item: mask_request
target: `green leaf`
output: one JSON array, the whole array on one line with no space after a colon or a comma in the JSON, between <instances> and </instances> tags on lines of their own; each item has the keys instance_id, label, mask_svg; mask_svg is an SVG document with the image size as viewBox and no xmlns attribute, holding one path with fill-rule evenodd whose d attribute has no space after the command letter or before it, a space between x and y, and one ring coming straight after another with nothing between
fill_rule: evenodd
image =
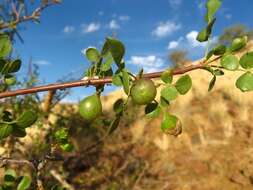
<instances>
[{"instance_id":1,"label":"green leaf","mask_svg":"<svg viewBox=\"0 0 253 190\"><path fill-rule=\"evenodd\" d=\"M243 37L235 38L232 42L230 49L232 52L238 51L245 47L247 43L247 36L245 36Z\"/></svg>"},{"instance_id":2,"label":"green leaf","mask_svg":"<svg viewBox=\"0 0 253 190\"><path fill-rule=\"evenodd\" d=\"M11 134L13 130L13 126L12 125L4 124L0 124L0 140L1 140L7 137Z\"/></svg>"},{"instance_id":3,"label":"green leaf","mask_svg":"<svg viewBox=\"0 0 253 190\"><path fill-rule=\"evenodd\" d=\"M116 74L114 75L113 75L112 79L112 83L116 86L122 86L122 82L121 75L120 74Z\"/></svg>"},{"instance_id":4,"label":"green leaf","mask_svg":"<svg viewBox=\"0 0 253 190\"><path fill-rule=\"evenodd\" d=\"M116 116L116 117L111 123L109 127L108 135L109 133L109 135L113 133L118 127L121 117L122 116Z\"/></svg>"},{"instance_id":5,"label":"green leaf","mask_svg":"<svg viewBox=\"0 0 253 190\"><path fill-rule=\"evenodd\" d=\"M111 69L111 66L113 62L113 59L110 53L109 53L107 57L106 56L106 60L101 66L101 70L103 71L107 71Z\"/></svg>"},{"instance_id":6,"label":"green leaf","mask_svg":"<svg viewBox=\"0 0 253 190\"><path fill-rule=\"evenodd\" d=\"M148 103L150 104L146 105L145 110L146 117L147 116L151 118L154 118L159 116L161 111L161 107L157 104L159 103Z\"/></svg>"},{"instance_id":7,"label":"green leaf","mask_svg":"<svg viewBox=\"0 0 253 190\"><path fill-rule=\"evenodd\" d=\"M212 49L211 52L210 50L206 56L206 61L209 60L214 54Z\"/></svg>"},{"instance_id":8,"label":"green leaf","mask_svg":"<svg viewBox=\"0 0 253 190\"><path fill-rule=\"evenodd\" d=\"M1 33L0 38L0 58L1 58L5 57L9 55L12 49L12 45L10 40L8 36L6 35L2 35Z\"/></svg>"},{"instance_id":9,"label":"green leaf","mask_svg":"<svg viewBox=\"0 0 253 190\"><path fill-rule=\"evenodd\" d=\"M74 147L73 145L69 143L64 143L66 144L61 144L60 146L62 150L66 152L70 152L73 151Z\"/></svg>"},{"instance_id":10,"label":"green leaf","mask_svg":"<svg viewBox=\"0 0 253 190\"><path fill-rule=\"evenodd\" d=\"M238 78L236 82L236 87L242 91L243 92L252 91L253 89L253 74L249 72L247 72L245 73Z\"/></svg>"},{"instance_id":11,"label":"green leaf","mask_svg":"<svg viewBox=\"0 0 253 190\"><path fill-rule=\"evenodd\" d=\"M197 41L202 42L204 42L208 40L209 36L207 32L207 29L205 28L201 31L200 31L197 37Z\"/></svg>"},{"instance_id":12,"label":"green leaf","mask_svg":"<svg viewBox=\"0 0 253 190\"><path fill-rule=\"evenodd\" d=\"M130 78L128 73L126 69L123 69L122 72L122 80L124 92L128 95L129 93L130 82Z\"/></svg>"},{"instance_id":13,"label":"green leaf","mask_svg":"<svg viewBox=\"0 0 253 190\"><path fill-rule=\"evenodd\" d=\"M113 108L113 109L117 116L118 115L122 115L124 107L124 103L123 99L119 99L114 103Z\"/></svg>"},{"instance_id":14,"label":"green leaf","mask_svg":"<svg viewBox=\"0 0 253 190\"><path fill-rule=\"evenodd\" d=\"M29 127L35 123L38 117L36 113L32 111L28 110L29 111L25 111L17 120L17 123L16 123L19 127L24 128L25 128Z\"/></svg>"},{"instance_id":15,"label":"green leaf","mask_svg":"<svg viewBox=\"0 0 253 190\"><path fill-rule=\"evenodd\" d=\"M5 172L4 177L4 181L10 182L14 182L15 181L17 177L16 172L12 169L7 169Z\"/></svg>"},{"instance_id":16,"label":"green leaf","mask_svg":"<svg viewBox=\"0 0 253 190\"><path fill-rule=\"evenodd\" d=\"M123 44L123 43L116 39L112 38L108 38L106 39L111 53L113 58L115 62L118 66L119 67L123 66L122 65L122 60L125 53L125 48Z\"/></svg>"},{"instance_id":17,"label":"green leaf","mask_svg":"<svg viewBox=\"0 0 253 190\"><path fill-rule=\"evenodd\" d=\"M18 185L17 190L26 190L30 187L31 183L31 181L30 177L26 176L23 176L23 177L19 184Z\"/></svg>"},{"instance_id":18,"label":"green leaf","mask_svg":"<svg viewBox=\"0 0 253 190\"><path fill-rule=\"evenodd\" d=\"M252 69L253 67L253 50L252 52L248 52L243 55L240 59L240 62L239 62L242 68L243 67L245 69Z\"/></svg>"},{"instance_id":19,"label":"green leaf","mask_svg":"<svg viewBox=\"0 0 253 190\"><path fill-rule=\"evenodd\" d=\"M221 44L221 45L216 46L213 50L212 50L214 55L223 55L226 51L226 46Z\"/></svg>"},{"instance_id":20,"label":"green leaf","mask_svg":"<svg viewBox=\"0 0 253 190\"><path fill-rule=\"evenodd\" d=\"M26 133L25 128L21 128L19 127L15 124L14 123L13 128L12 135L16 137L17 137L21 138L26 136Z\"/></svg>"},{"instance_id":21,"label":"green leaf","mask_svg":"<svg viewBox=\"0 0 253 190\"><path fill-rule=\"evenodd\" d=\"M166 100L166 99L161 96L160 97L160 104L162 107L166 107L170 105L170 102Z\"/></svg>"},{"instance_id":22,"label":"green leaf","mask_svg":"<svg viewBox=\"0 0 253 190\"><path fill-rule=\"evenodd\" d=\"M164 71L161 76L161 80L165 83L167 83L171 84L173 79L172 70L169 69L169 70Z\"/></svg>"},{"instance_id":23,"label":"green leaf","mask_svg":"<svg viewBox=\"0 0 253 190\"><path fill-rule=\"evenodd\" d=\"M1 73L2 72L4 74L14 73L18 71L19 71L19 70L21 66L21 60L17 59L17 60L11 62L7 62L2 69Z\"/></svg>"},{"instance_id":24,"label":"green leaf","mask_svg":"<svg viewBox=\"0 0 253 190\"><path fill-rule=\"evenodd\" d=\"M16 81L16 77L11 75L6 75L4 81L6 85L10 86L15 85Z\"/></svg>"},{"instance_id":25,"label":"green leaf","mask_svg":"<svg viewBox=\"0 0 253 190\"><path fill-rule=\"evenodd\" d=\"M110 53L110 48L109 43L106 38L105 44L104 42L101 52L101 54L104 58L105 57L109 54L107 53Z\"/></svg>"},{"instance_id":26,"label":"green leaf","mask_svg":"<svg viewBox=\"0 0 253 190\"><path fill-rule=\"evenodd\" d=\"M7 62L8 61L0 58L0 73L2 73L2 70Z\"/></svg>"},{"instance_id":27,"label":"green leaf","mask_svg":"<svg viewBox=\"0 0 253 190\"><path fill-rule=\"evenodd\" d=\"M209 84L208 91L211 91L213 88L215 84L216 80L216 77L215 74Z\"/></svg>"},{"instance_id":28,"label":"green leaf","mask_svg":"<svg viewBox=\"0 0 253 190\"><path fill-rule=\"evenodd\" d=\"M177 98L178 94L178 93L177 89L173 86L168 85L167 87L166 85L166 87L162 89L161 94L161 95L165 100L170 101L171 101Z\"/></svg>"},{"instance_id":29,"label":"green leaf","mask_svg":"<svg viewBox=\"0 0 253 190\"><path fill-rule=\"evenodd\" d=\"M67 128L62 128L58 130L57 130L54 135L55 138L58 143L66 143L68 140L68 132Z\"/></svg>"},{"instance_id":30,"label":"green leaf","mask_svg":"<svg viewBox=\"0 0 253 190\"><path fill-rule=\"evenodd\" d=\"M198 40L196 41L203 42L208 41L209 38L212 32L212 29L214 24L216 20L217 19L213 19L207 26L206 28L205 28L201 31L199 33L196 39Z\"/></svg>"},{"instance_id":31,"label":"green leaf","mask_svg":"<svg viewBox=\"0 0 253 190\"><path fill-rule=\"evenodd\" d=\"M215 14L220 7L221 5L221 1L219 0L208 0L206 4L207 11L206 16L206 20L209 24L213 19Z\"/></svg>"},{"instance_id":32,"label":"green leaf","mask_svg":"<svg viewBox=\"0 0 253 190\"><path fill-rule=\"evenodd\" d=\"M8 111L4 110L6 111L3 111L2 116L3 121L7 122L11 122L12 120L12 114Z\"/></svg>"},{"instance_id":33,"label":"green leaf","mask_svg":"<svg viewBox=\"0 0 253 190\"><path fill-rule=\"evenodd\" d=\"M225 69L233 71L238 69L239 65L239 61L237 57L235 55L229 54L227 54L223 56L222 57L220 62L221 64Z\"/></svg>"},{"instance_id":34,"label":"green leaf","mask_svg":"<svg viewBox=\"0 0 253 190\"><path fill-rule=\"evenodd\" d=\"M100 58L100 54L98 50L96 48L90 47L91 48L87 48L85 52L86 58L91 62L95 63L99 62Z\"/></svg>"},{"instance_id":35,"label":"green leaf","mask_svg":"<svg viewBox=\"0 0 253 190\"><path fill-rule=\"evenodd\" d=\"M186 94L191 88L192 86L192 81L190 76L189 75L185 75L181 77L177 80L177 81L175 85L176 88L178 92L182 95Z\"/></svg>"},{"instance_id":36,"label":"green leaf","mask_svg":"<svg viewBox=\"0 0 253 190\"><path fill-rule=\"evenodd\" d=\"M213 75L214 74L214 70L210 67L208 66L206 66L201 69L205 70L209 72Z\"/></svg>"},{"instance_id":37,"label":"green leaf","mask_svg":"<svg viewBox=\"0 0 253 190\"><path fill-rule=\"evenodd\" d=\"M179 120L176 116L168 114L169 113L164 113L163 121L162 121L161 125L161 129L164 133L168 133L171 130L176 128L177 127L177 123Z\"/></svg>"},{"instance_id":38,"label":"green leaf","mask_svg":"<svg viewBox=\"0 0 253 190\"><path fill-rule=\"evenodd\" d=\"M214 75L216 76L220 76L224 75L224 72L223 71L219 69L215 69L213 72Z\"/></svg>"}]
</instances>

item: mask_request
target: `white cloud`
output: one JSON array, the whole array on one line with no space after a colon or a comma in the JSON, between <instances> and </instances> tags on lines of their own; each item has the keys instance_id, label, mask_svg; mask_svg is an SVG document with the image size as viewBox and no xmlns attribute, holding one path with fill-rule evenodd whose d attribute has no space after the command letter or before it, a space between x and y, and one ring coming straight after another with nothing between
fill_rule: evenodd
<instances>
[{"instance_id":1,"label":"white cloud","mask_svg":"<svg viewBox=\"0 0 253 190\"><path fill-rule=\"evenodd\" d=\"M91 24L85 25L86 24L82 25L82 33L91 33L99 30L101 26L100 27L100 23L93 22L89 23Z\"/></svg>"},{"instance_id":2,"label":"white cloud","mask_svg":"<svg viewBox=\"0 0 253 190\"><path fill-rule=\"evenodd\" d=\"M119 15L119 20L122 21L129 21L130 19L131 18L127 15L121 15L120 17Z\"/></svg>"},{"instance_id":3,"label":"white cloud","mask_svg":"<svg viewBox=\"0 0 253 190\"><path fill-rule=\"evenodd\" d=\"M196 40L198 33L198 32L194 30L193 30L189 32L184 36L186 37L181 37L177 40L170 41L167 48L169 50L174 49L179 47L182 48L186 49L199 48L205 48L207 46L207 42L200 42ZM219 37L215 36L210 39L210 45L217 43Z\"/></svg>"},{"instance_id":4,"label":"white cloud","mask_svg":"<svg viewBox=\"0 0 253 190\"><path fill-rule=\"evenodd\" d=\"M114 20L111 20L109 24L109 28L113 30L116 30L120 28L120 26L117 21L113 19Z\"/></svg>"},{"instance_id":5,"label":"white cloud","mask_svg":"<svg viewBox=\"0 0 253 190\"><path fill-rule=\"evenodd\" d=\"M182 0L169 0L170 5L172 8L176 8L180 6L182 2Z\"/></svg>"},{"instance_id":6,"label":"white cloud","mask_svg":"<svg viewBox=\"0 0 253 190\"><path fill-rule=\"evenodd\" d=\"M70 33L74 32L75 31L75 27L73 26L68 25L64 27L63 32L67 34Z\"/></svg>"},{"instance_id":7,"label":"white cloud","mask_svg":"<svg viewBox=\"0 0 253 190\"><path fill-rule=\"evenodd\" d=\"M181 43L184 39L185 38L181 37L177 40L174 40L169 42L169 44L167 48L168 50L177 48L178 47L182 44Z\"/></svg>"},{"instance_id":8,"label":"white cloud","mask_svg":"<svg viewBox=\"0 0 253 190\"><path fill-rule=\"evenodd\" d=\"M190 46L195 47L205 47L207 44L207 42L202 42L202 43L198 41L197 41L196 37L197 39L198 32L194 30L186 34L186 39L188 42Z\"/></svg>"},{"instance_id":9,"label":"white cloud","mask_svg":"<svg viewBox=\"0 0 253 190\"><path fill-rule=\"evenodd\" d=\"M178 47L179 46L179 42L177 41L171 41L168 46L168 49L174 49Z\"/></svg>"},{"instance_id":10,"label":"white cloud","mask_svg":"<svg viewBox=\"0 0 253 190\"><path fill-rule=\"evenodd\" d=\"M157 37L160 38L165 37L180 29L181 27L181 25L180 24L176 24L176 23L172 21L168 21L166 22L160 22L155 30L153 30L152 34Z\"/></svg>"},{"instance_id":11,"label":"white cloud","mask_svg":"<svg viewBox=\"0 0 253 190\"><path fill-rule=\"evenodd\" d=\"M141 67L147 72L151 72L158 71L164 64L164 60L160 58L155 55L149 55L147 56L131 56L129 63L130 63L137 66Z\"/></svg>"},{"instance_id":12,"label":"white cloud","mask_svg":"<svg viewBox=\"0 0 253 190\"><path fill-rule=\"evenodd\" d=\"M43 66L50 65L52 64L48 61L46 60L37 60L32 62L34 63L34 64Z\"/></svg>"}]
</instances>

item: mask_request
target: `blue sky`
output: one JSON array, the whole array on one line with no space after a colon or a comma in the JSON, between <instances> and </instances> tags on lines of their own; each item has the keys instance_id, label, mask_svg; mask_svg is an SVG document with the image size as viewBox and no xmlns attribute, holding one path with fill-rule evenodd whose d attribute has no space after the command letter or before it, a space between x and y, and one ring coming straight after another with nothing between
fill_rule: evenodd
<instances>
[{"instance_id":1,"label":"blue sky","mask_svg":"<svg viewBox=\"0 0 253 190\"><path fill-rule=\"evenodd\" d=\"M106 36L116 33L118 38L123 41L126 47L126 54L125 59L130 70L134 72L143 67L146 72L149 72L161 70L169 66L168 53L174 49L185 49L190 51L189 57L194 60L202 57L205 49L204 45L195 41L196 33L205 26L203 17L205 12L204 4L205 0L63 0L62 4L57 6L51 7L44 11L41 18L41 24L28 23L24 25L23 29L20 33L24 40L24 45L17 40L15 47L15 52L23 59L23 68L18 75L22 77L26 72L28 61L32 56L32 61L40 67L40 80L41 84L56 82L59 79L70 77L74 77L74 79L81 79L83 71L90 65L80 51L90 46L94 46L100 48ZM225 27L238 23L242 23L248 27L253 29L253 11L253 0L223 0L223 4L217 15L217 22L214 29L214 38L220 34ZM78 100L87 95L91 94L93 89L81 87L73 89L71 96L67 97L65 101L73 101ZM107 91L112 90L111 86Z\"/></svg>"}]
</instances>

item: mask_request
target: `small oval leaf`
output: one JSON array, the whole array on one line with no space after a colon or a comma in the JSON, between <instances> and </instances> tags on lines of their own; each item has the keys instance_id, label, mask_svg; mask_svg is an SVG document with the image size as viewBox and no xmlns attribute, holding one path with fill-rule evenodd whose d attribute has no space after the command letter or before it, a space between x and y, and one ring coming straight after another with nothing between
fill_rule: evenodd
<instances>
[{"instance_id":1,"label":"small oval leaf","mask_svg":"<svg viewBox=\"0 0 253 190\"><path fill-rule=\"evenodd\" d=\"M173 75L172 70L167 70L163 72L161 76L161 80L165 83L167 83L171 84L173 79Z\"/></svg>"},{"instance_id":2,"label":"small oval leaf","mask_svg":"<svg viewBox=\"0 0 253 190\"><path fill-rule=\"evenodd\" d=\"M0 140L1 140L7 137L11 134L13 130L13 126L12 125L4 124L0 124Z\"/></svg>"},{"instance_id":3,"label":"small oval leaf","mask_svg":"<svg viewBox=\"0 0 253 190\"><path fill-rule=\"evenodd\" d=\"M221 59L221 63L220 61L221 64L225 69L233 71L238 69L239 65L239 61L237 57L235 55L229 54L224 55Z\"/></svg>"},{"instance_id":4,"label":"small oval leaf","mask_svg":"<svg viewBox=\"0 0 253 190\"><path fill-rule=\"evenodd\" d=\"M105 62L101 65L101 69L102 71L106 71L110 70L113 62L113 59L110 53L107 57Z\"/></svg>"},{"instance_id":5,"label":"small oval leaf","mask_svg":"<svg viewBox=\"0 0 253 190\"><path fill-rule=\"evenodd\" d=\"M10 54L10 53L12 49L12 45L9 37L7 36L9 35L6 35L0 34L0 58L3 58Z\"/></svg>"},{"instance_id":6,"label":"small oval leaf","mask_svg":"<svg viewBox=\"0 0 253 190\"><path fill-rule=\"evenodd\" d=\"M19 70L21 67L21 60L17 59L17 60L11 62L7 62L2 69L1 73L2 72L4 74L14 73L18 71L19 71Z\"/></svg>"},{"instance_id":7,"label":"small oval leaf","mask_svg":"<svg viewBox=\"0 0 253 190\"><path fill-rule=\"evenodd\" d=\"M178 94L178 93L177 89L173 86L168 85L167 87L166 85L166 87L162 89L161 94L161 95L165 100L170 101L171 101L177 98Z\"/></svg>"},{"instance_id":8,"label":"small oval leaf","mask_svg":"<svg viewBox=\"0 0 253 190\"><path fill-rule=\"evenodd\" d=\"M31 183L31 181L30 177L26 176L23 176L22 179L18 185L17 190L26 190L30 187Z\"/></svg>"},{"instance_id":9,"label":"small oval leaf","mask_svg":"<svg viewBox=\"0 0 253 190\"><path fill-rule=\"evenodd\" d=\"M232 41L231 47L230 48L232 52L238 51L245 47L247 43L247 36L242 37L236 38Z\"/></svg>"},{"instance_id":10,"label":"small oval leaf","mask_svg":"<svg viewBox=\"0 0 253 190\"><path fill-rule=\"evenodd\" d=\"M221 1L219 0L208 0L206 4L207 11L206 16L206 20L208 23L211 22L214 17L215 14L220 7L221 5Z\"/></svg>"},{"instance_id":11,"label":"small oval leaf","mask_svg":"<svg viewBox=\"0 0 253 190\"><path fill-rule=\"evenodd\" d=\"M7 169L5 172L4 177L4 181L10 182L14 182L16 180L17 176L16 172L12 169Z\"/></svg>"},{"instance_id":12,"label":"small oval leaf","mask_svg":"<svg viewBox=\"0 0 253 190\"><path fill-rule=\"evenodd\" d=\"M16 123L19 127L24 128L30 127L30 126L36 122L37 118L38 118L36 113L32 111L28 110L29 111L25 111L17 120L17 123Z\"/></svg>"},{"instance_id":13,"label":"small oval leaf","mask_svg":"<svg viewBox=\"0 0 253 190\"><path fill-rule=\"evenodd\" d=\"M240 59L240 62L239 62L242 68L243 67L245 69L252 69L253 67L253 52L249 52L245 53Z\"/></svg>"},{"instance_id":14,"label":"small oval leaf","mask_svg":"<svg viewBox=\"0 0 253 190\"><path fill-rule=\"evenodd\" d=\"M221 45L216 46L213 50L213 54L216 55L223 55L226 51L226 46L221 44Z\"/></svg>"},{"instance_id":15,"label":"small oval leaf","mask_svg":"<svg viewBox=\"0 0 253 190\"><path fill-rule=\"evenodd\" d=\"M243 92L252 91L253 89L253 74L249 72L247 72L245 73L238 78L236 82L236 87L240 89Z\"/></svg>"},{"instance_id":16,"label":"small oval leaf","mask_svg":"<svg viewBox=\"0 0 253 190\"><path fill-rule=\"evenodd\" d=\"M182 130L182 125L180 121L176 116L168 114L169 113L164 113L163 121L162 121L161 125L161 129L164 133L172 135L177 136L180 134L181 134Z\"/></svg>"},{"instance_id":17,"label":"small oval leaf","mask_svg":"<svg viewBox=\"0 0 253 190\"><path fill-rule=\"evenodd\" d=\"M191 88L192 86L192 81L190 76L189 75L185 75L181 77L177 80L177 81L175 85L176 88L178 92L182 95L186 94Z\"/></svg>"},{"instance_id":18,"label":"small oval leaf","mask_svg":"<svg viewBox=\"0 0 253 190\"><path fill-rule=\"evenodd\" d=\"M114 103L113 108L113 109L117 116L118 115L122 115L122 114L124 107L124 103L123 99L119 99Z\"/></svg>"},{"instance_id":19,"label":"small oval leaf","mask_svg":"<svg viewBox=\"0 0 253 190\"><path fill-rule=\"evenodd\" d=\"M128 95L129 93L130 82L130 78L128 73L126 69L123 69L122 72L122 80L124 92Z\"/></svg>"},{"instance_id":20,"label":"small oval leaf","mask_svg":"<svg viewBox=\"0 0 253 190\"><path fill-rule=\"evenodd\" d=\"M117 116L111 123L109 127L108 135L109 134L110 135L111 134L118 128L121 117L122 116Z\"/></svg>"},{"instance_id":21,"label":"small oval leaf","mask_svg":"<svg viewBox=\"0 0 253 190\"><path fill-rule=\"evenodd\" d=\"M109 49L113 58L115 62L119 67L122 66L122 60L125 53L125 48L123 44L123 43L116 39L112 38L107 38L106 41L107 39L107 44L109 47Z\"/></svg>"},{"instance_id":22,"label":"small oval leaf","mask_svg":"<svg viewBox=\"0 0 253 190\"><path fill-rule=\"evenodd\" d=\"M209 84L208 91L211 91L213 88L216 82L216 77L215 74Z\"/></svg>"},{"instance_id":23,"label":"small oval leaf","mask_svg":"<svg viewBox=\"0 0 253 190\"><path fill-rule=\"evenodd\" d=\"M87 48L85 52L86 58L91 62L95 63L99 62L100 58L100 54L98 50L96 48L90 47L91 48Z\"/></svg>"},{"instance_id":24,"label":"small oval leaf","mask_svg":"<svg viewBox=\"0 0 253 190\"><path fill-rule=\"evenodd\" d=\"M151 117L149 118L154 118L159 116L161 111L161 107L157 104L159 103L150 103L148 104L147 104L145 108L145 112L146 116Z\"/></svg>"}]
</instances>

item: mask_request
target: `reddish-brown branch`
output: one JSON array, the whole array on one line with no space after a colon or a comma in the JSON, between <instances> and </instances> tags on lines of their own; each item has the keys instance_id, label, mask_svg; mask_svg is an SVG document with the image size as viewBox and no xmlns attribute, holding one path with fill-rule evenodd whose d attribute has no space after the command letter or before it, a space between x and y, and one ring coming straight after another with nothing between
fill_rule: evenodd
<instances>
[{"instance_id":1,"label":"reddish-brown branch","mask_svg":"<svg viewBox=\"0 0 253 190\"><path fill-rule=\"evenodd\" d=\"M83 86L95 86L101 84L105 84L112 83L112 78L110 77L106 78L100 79L92 79L82 80L70 82L63 83L57 84L50 84L48 85L35 87L27 89L21 89L13 91L8 91L0 93L0 98L12 97L13 96L22 95L40 92L46 91L57 90L62 90L68 88L78 87ZM199 64L187 66L187 67L175 69L173 71L173 75L176 75L183 74L190 71L202 68L204 65L201 63L199 63ZM156 78L160 77L163 72L155 72L153 73L148 73L143 75L144 78Z\"/></svg>"}]
</instances>

